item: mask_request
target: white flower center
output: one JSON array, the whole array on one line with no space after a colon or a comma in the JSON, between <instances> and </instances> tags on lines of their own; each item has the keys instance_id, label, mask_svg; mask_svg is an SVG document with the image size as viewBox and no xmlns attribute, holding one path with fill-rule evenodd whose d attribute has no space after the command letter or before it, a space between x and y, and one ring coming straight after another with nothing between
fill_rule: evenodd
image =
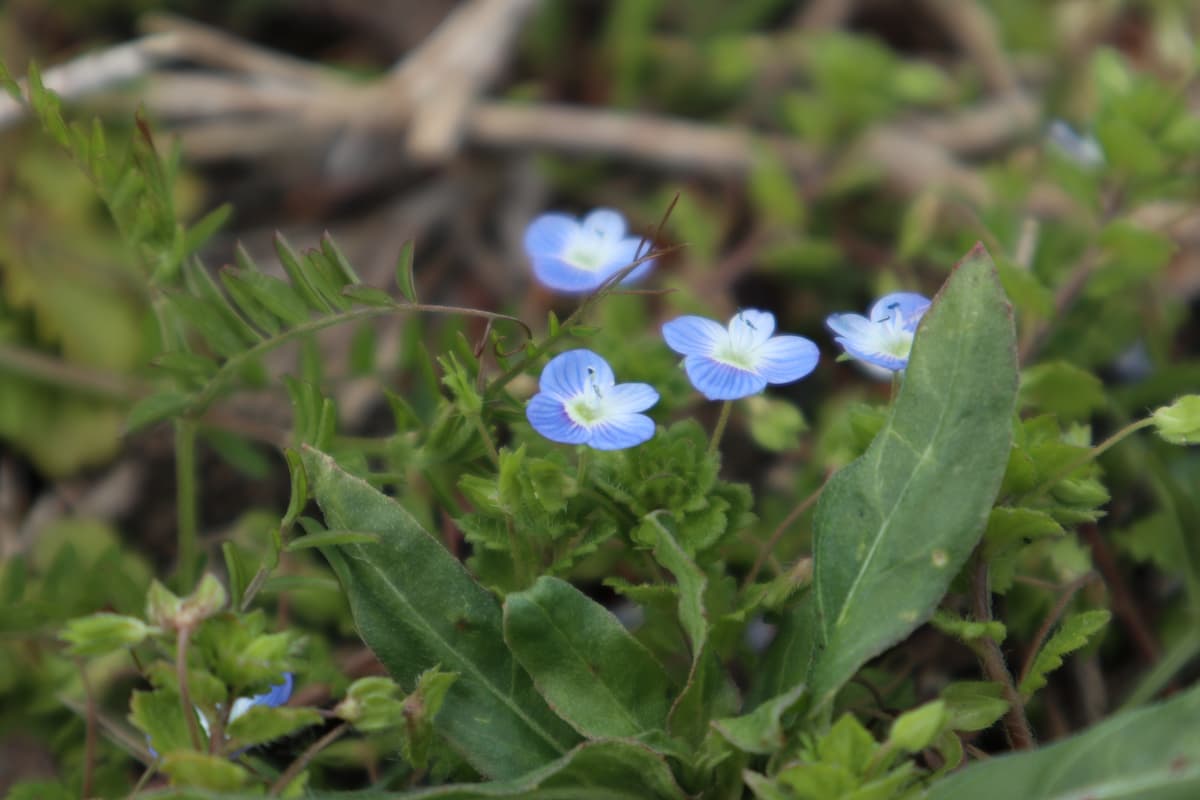
<instances>
[{"instance_id":1,"label":"white flower center","mask_svg":"<svg viewBox=\"0 0 1200 800\"><path fill-rule=\"evenodd\" d=\"M727 365L746 371L754 371L754 365L755 361L753 353L739 350L729 340L718 345L714 350L711 357L715 360Z\"/></svg>"},{"instance_id":2,"label":"white flower center","mask_svg":"<svg viewBox=\"0 0 1200 800\"><path fill-rule=\"evenodd\" d=\"M608 414L604 402L604 393L595 377L595 370L589 366L588 387L582 392L564 403L564 407L569 418L576 424L585 428L589 428L602 420Z\"/></svg>"},{"instance_id":3,"label":"white flower center","mask_svg":"<svg viewBox=\"0 0 1200 800\"><path fill-rule=\"evenodd\" d=\"M588 230L581 230L571 237L562 255L562 259L578 269L589 272L597 272L609 261L615 241L606 235L604 231Z\"/></svg>"}]
</instances>

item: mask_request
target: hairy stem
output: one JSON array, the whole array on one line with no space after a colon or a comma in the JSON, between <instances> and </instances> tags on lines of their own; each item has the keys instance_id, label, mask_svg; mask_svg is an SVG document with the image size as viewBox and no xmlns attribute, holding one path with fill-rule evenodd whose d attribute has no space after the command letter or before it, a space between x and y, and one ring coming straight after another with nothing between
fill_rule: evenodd
<instances>
[{"instance_id":1,"label":"hairy stem","mask_svg":"<svg viewBox=\"0 0 1200 800\"><path fill-rule=\"evenodd\" d=\"M710 456L716 453L728 422L732 407L732 400L724 401L716 424L714 428L707 452Z\"/></svg>"},{"instance_id":2,"label":"hairy stem","mask_svg":"<svg viewBox=\"0 0 1200 800\"><path fill-rule=\"evenodd\" d=\"M985 677L1003 687L1004 698L1010 705L1003 719L1004 728L1010 747L1015 750L1028 750L1034 747L1033 734L1024 710L1024 703L1015 685L999 645L995 640L985 636L981 640L977 651ZM971 570L971 592L974 619L985 623L993 620L988 564L980 548L976 553Z\"/></svg>"},{"instance_id":3,"label":"hairy stem","mask_svg":"<svg viewBox=\"0 0 1200 800\"><path fill-rule=\"evenodd\" d=\"M186 627L178 629L176 647L176 673L182 707L193 747L198 752L205 752L201 732L196 717L196 713L190 695L187 666L187 654L190 641L191 630Z\"/></svg>"}]
</instances>

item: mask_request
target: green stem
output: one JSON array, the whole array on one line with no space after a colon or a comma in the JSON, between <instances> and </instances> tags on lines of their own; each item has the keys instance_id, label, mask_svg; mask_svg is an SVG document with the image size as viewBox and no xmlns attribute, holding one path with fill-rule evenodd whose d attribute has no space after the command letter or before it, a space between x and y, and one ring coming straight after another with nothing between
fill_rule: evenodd
<instances>
[{"instance_id":1,"label":"green stem","mask_svg":"<svg viewBox=\"0 0 1200 800\"><path fill-rule=\"evenodd\" d=\"M1080 467L1096 459L1110 448L1137 431L1153 425L1153 419L1148 417L1127 425L1100 443L1082 454L1022 498L1022 505L1038 500L1058 483Z\"/></svg>"},{"instance_id":2,"label":"green stem","mask_svg":"<svg viewBox=\"0 0 1200 800\"><path fill-rule=\"evenodd\" d=\"M590 461L590 449L586 446L580 446L577 464L577 471L576 480L577 490L580 492L585 484L585 479Z\"/></svg>"},{"instance_id":3,"label":"green stem","mask_svg":"<svg viewBox=\"0 0 1200 800\"><path fill-rule=\"evenodd\" d=\"M269 796L277 796L280 792L284 791L318 753L333 743L349 729L349 724L344 722L331 730L315 742L298 757L280 776L269 789Z\"/></svg>"},{"instance_id":4,"label":"green stem","mask_svg":"<svg viewBox=\"0 0 1200 800\"><path fill-rule=\"evenodd\" d=\"M178 587L181 593L189 593L197 580L196 571L199 563L198 510L198 482L196 458L196 445L197 427L195 421L179 418L175 423L175 454L177 501L177 553Z\"/></svg>"},{"instance_id":5,"label":"green stem","mask_svg":"<svg viewBox=\"0 0 1200 800\"><path fill-rule=\"evenodd\" d=\"M498 451L480 415L472 415L471 419L483 442L487 451L489 457L494 466L499 467L500 461Z\"/></svg>"},{"instance_id":6,"label":"green stem","mask_svg":"<svg viewBox=\"0 0 1200 800\"><path fill-rule=\"evenodd\" d=\"M710 456L716 453L720 442L728 422L732 406L732 400L727 400L723 403L720 414L713 432L707 452Z\"/></svg>"},{"instance_id":7,"label":"green stem","mask_svg":"<svg viewBox=\"0 0 1200 800\"><path fill-rule=\"evenodd\" d=\"M187 655L191 630L187 627L178 629L176 647L176 673L182 707L193 747L198 752L206 752L190 694L187 667Z\"/></svg>"}]
</instances>

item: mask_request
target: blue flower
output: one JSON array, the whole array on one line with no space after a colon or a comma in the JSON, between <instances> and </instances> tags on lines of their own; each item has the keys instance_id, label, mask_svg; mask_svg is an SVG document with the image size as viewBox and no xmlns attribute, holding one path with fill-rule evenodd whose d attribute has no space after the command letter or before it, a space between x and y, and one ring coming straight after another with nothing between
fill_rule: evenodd
<instances>
[{"instance_id":1,"label":"blue flower","mask_svg":"<svg viewBox=\"0 0 1200 800\"><path fill-rule=\"evenodd\" d=\"M1098 168L1105 163L1105 158L1102 148L1093 136L1079 134L1068 124L1061 120L1054 120L1047 130L1047 139L1063 155L1078 165L1086 169Z\"/></svg>"},{"instance_id":2,"label":"blue flower","mask_svg":"<svg viewBox=\"0 0 1200 800\"><path fill-rule=\"evenodd\" d=\"M284 705L288 702L292 694L294 686L294 676L290 673L285 673L280 683L275 684L266 692L249 698L240 697L235 700L230 709L229 721L236 719L254 706L277 707Z\"/></svg>"},{"instance_id":3,"label":"blue flower","mask_svg":"<svg viewBox=\"0 0 1200 800\"><path fill-rule=\"evenodd\" d=\"M655 432L654 422L641 412L656 404L660 395L650 386L643 383L616 384L613 371L607 362L590 350L576 349L559 354L547 364L540 378L540 392L532 397L527 406L526 415L533 428L550 440L568 444L584 444L599 450L623 449L646 442Z\"/></svg>"},{"instance_id":4,"label":"blue flower","mask_svg":"<svg viewBox=\"0 0 1200 800\"><path fill-rule=\"evenodd\" d=\"M771 313L754 309L737 312L726 328L714 321L696 316L684 316L666 323L661 331L669 347L685 356L684 367L694 387L711 400L732 400L759 393L768 385L793 382L809 374L818 362L819 352L814 342L796 335L772 336L776 321Z\"/></svg>"},{"instance_id":5,"label":"blue flower","mask_svg":"<svg viewBox=\"0 0 1200 800\"><path fill-rule=\"evenodd\" d=\"M930 300L919 294L902 292L886 295L873 305L867 317L851 313L834 314L827 318L826 325L836 334L835 339L851 357L892 372L906 369L917 325L930 305Z\"/></svg>"},{"instance_id":6,"label":"blue flower","mask_svg":"<svg viewBox=\"0 0 1200 800\"><path fill-rule=\"evenodd\" d=\"M565 292L582 293L596 289L615 273L637 260L641 237L626 236L627 226L623 216L615 210L602 208L591 212L580 221L568 215L557 213L546 213L533 220L525 231L524 245L538 280L551 289ZM639 265L621 283L631 283L645 276L654 264L649 260ZM642 256L649 250L648 246L643 248Z\"/></svg>"},{"instance_id":7,"label":"blue flower","mask_svg":"<svg viewBox=\"0 0 1200 800\"><path fill-rule=\"evenodd\" d=\"M294 677L292 673L285 673L279 683L273 685L264 693L250 697L242 697L236 698L230 708L230 712L227 721L231 722L244 714L251 708L256 706L277 707L284 705L290 700L294 686ZM205 736L211 736L211 729L209 721L203 711L196 707L197 718ZM159 755L153 746L148 746L149 753L156 759Z\"/></svg>"}]
</instances>

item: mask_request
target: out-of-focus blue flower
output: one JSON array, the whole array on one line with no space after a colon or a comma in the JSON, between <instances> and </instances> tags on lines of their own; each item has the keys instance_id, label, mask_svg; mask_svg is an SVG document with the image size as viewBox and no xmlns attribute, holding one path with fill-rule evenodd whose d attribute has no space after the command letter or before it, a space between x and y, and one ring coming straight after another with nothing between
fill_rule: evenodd
<instances>
[{"instance_id":1,"label":"out-of-focus blue flower","mask_svg":"<svg viewBox=\"0 0 1200 800\"><path fill-rule=\"evenodd\" d=\"M285 673L279 683L272 685L268 691L252 697L240 697L235 699L230 709L228 722L231 722L244 714L251 708L255 706L278 707L286 704L290 699L294 686L294 677L292 673ZM211 736L211 730L209 721L204 713L196 708L197 717L205 736ZM153 747L148 747L150 754L154 757L159 756Z\"/></svg>"},{"instance_id":2,"label":"out-of-focus blue flower","mask_svg":"<svg viewBox=\"0 0 1200 800\"><path fill-rule=\"evenodd\" d=\"M920 294L903 292L886 295L872 306L867 317L851 313L840 313L829 316L825 324L836 334L835 339L845 350L847 354L868 364L891 371L906 369L916 328L931 302Z\"/></svg>"},{"instance_id":3,"label":"out-of-focus blue flower","mask_svg":"<svg viewBox=\"0 0 1200 800\"><path fill-rule=\"evenodd\" d=\"M776 322L772 313L747 308L737 313L725 328L713 320L695 316L683 316L666 323L661 330L668 346L685 357L684 367L694 387L711 400L732 400L762 392L767 385L793 382L809 374L819 361L819 351L814 343L802 337L790 335L772 336Z\"/></svg>"},{"instance_id":4,"label":"out-of-focus blue flower","mask_svg":"<svg viewBox=\"0 0 1200 800\"><path fill-rule=\"evenodd\" d=\"M660 396L650 385L642 383L616 384L612 368L599 355L587 349L576 349L559 354L546 365L539 380L540 392L531 398L526 409L526 415L533 428L548 439L567 444L584 444L599 450L623 449L646 442L655 432L654 422L642 412L656 404Z\"/></svg>"},{"instance_id":5,"label":"out-of-focus blue flower","mask_svg":"<svg viewBox=\"0 0 1200 800\"><path fill-rule=\"evenodd\" d=\"M1050 125L1047 132L1047 137L1050 143L1057 148L1059 152L1080 166L1089 169L1097 168L1105 164L1105 157L1102 149L1096 139L1090 135L1080 135L1067 123L1061 120L1055 120Z\"/></svg>"},{"instance_id":6,"label":"out-of-focus blue flower","mask_svg":"<svg viewBox=\"0 0 1200 800\"><path fill-rule=\"evenodd\" d=\"M601 208L591 212L581 220L562 213L546 213L534 219L525 231L524 245L538 280L549 288L564 292L583 293L597 288L616 272L634 262L643 238L636 236L628 236L625 218L616 210ZM653 266L653 259L639 265L621 283L631 283L645 276ZM644 256L649 249L648 243L640 253Z\"/></svg>"},{"instance_id":7,"label":"out-of-focus blue flower","mask_svg":"<svg viewBox=\"0 0 1200 800\"><path fill-rule=\"evenodd\" d=\"M235 700L230 709L229 721L236 719L254 706L277 707L284 705L288 702L292 694L294 686L294 676L290 673L285 673L281 682L273 685L268 691L250 698L240 697Z\"/></svg>"}]
</instances>

